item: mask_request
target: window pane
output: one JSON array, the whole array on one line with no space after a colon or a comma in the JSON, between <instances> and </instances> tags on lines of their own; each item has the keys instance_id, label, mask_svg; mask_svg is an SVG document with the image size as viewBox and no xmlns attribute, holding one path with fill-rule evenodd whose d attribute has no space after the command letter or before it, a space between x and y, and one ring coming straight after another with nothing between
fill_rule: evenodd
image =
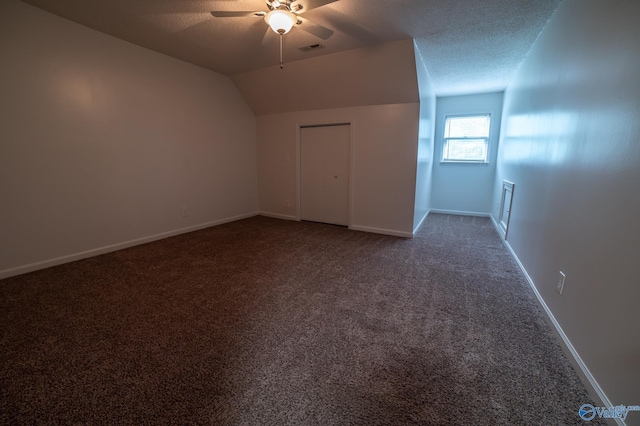
<instances>
[{"instance_id":1,"label":"window pane","mask_svg":"<svg viewBox=\"0 0 640 426\"><path fill-rule=\"evenodd\" d=\"M489 137L490 115L479 115L475 116L451 117L446 117L445 128L445 138L453 138L470 137L487 138Z\"/></svg>"},{"instance_id":2,"label":"window pane","mask_svg":"<svg viewBox=\"0 0 640 426\"><path fill-rule=\"evenodd\" d=\"M463 139L461 140L451 139L445 141L445 144L443 154L443 161L486 161L487 151L487 143L486 139Z\"/></svg>"}]
</instances>

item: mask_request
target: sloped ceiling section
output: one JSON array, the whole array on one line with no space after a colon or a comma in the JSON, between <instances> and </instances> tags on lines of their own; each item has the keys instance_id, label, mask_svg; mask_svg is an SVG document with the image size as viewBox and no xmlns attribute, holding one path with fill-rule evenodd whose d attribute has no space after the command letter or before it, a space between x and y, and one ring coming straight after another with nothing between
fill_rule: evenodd
<instances>
[{"instance_id":1,"label":"sloped ceiling section","mask_svg":"<svg viewBox=\"0 0 640 426\"><path fill-rule=\"evenodd\" d=\"M285 60L291 62L414 38L418 50L423 57L438 96L502 91L561 0L341 0L337 1L295 0L306 9L304 18L335 31L326 41L297 27L284 37ZM267 11L266 0L22 0L27 3L96 30L173 57L230 76L278 65L278 36L268 28L262 17L215 18L210 11ZM304 52L299 48L322 43L325 48Z\"/></svg>"},{"instance_id":2,"label":"sloped ceiling section","mask_svg":"<svg viewBox=\"0 0 640 426\"><path fill-rule=\"evenodd\" d=\"M236 75L232 79L256 115L371 105L377 105L419 102L419 98L413 40L409 39L373 47L351 50L307 59L285 64L283 69L275 66Z\"/></svg>"}]
</instances>

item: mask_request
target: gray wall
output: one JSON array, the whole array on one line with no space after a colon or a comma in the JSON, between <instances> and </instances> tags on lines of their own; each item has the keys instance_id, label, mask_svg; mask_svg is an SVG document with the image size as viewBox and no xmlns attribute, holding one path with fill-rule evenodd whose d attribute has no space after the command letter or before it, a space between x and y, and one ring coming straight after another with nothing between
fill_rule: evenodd
<instances>
[{"instance_id":1,"label":"gray wall","mask_svg":"<svg viewBox=\"0 0 640 426\"><path fill-rule=\"evenodd\" d=\"M0 173L0 278L79 258L257 213L256 122L254 115L229 78L162 55L89 29L15 0L3 0L0 4Z\"/></svg>"},{"instance_id":2,"label":"gray wall","mask_svg":"<svg viewBox=\"0 0 640 426\"><path fill-rule=\"evenodd\" d=\"M433 185L431 203L431 211L449 212L463 214L471 214L488 215L491 211L491 206L502 111L503 92L494 93L445 97L437 97L436 112L435 141L433 157ZM491 113L491 122L489 146L489 164L457 163L441 163L445 118L449 115L463 115L481 113Z\"/></svg>"},{"instance_id":3,"label":"gray wall","mask_svg":"<svg viewBox=\"0 0 640 426\"><path fill-rule=\"evenodd\" d=\"M508 241L555 318L599 385L614 404L637 405L640 398L640 322L638 312L640 289L638 270L640 258L640 109L640 2L630 1L565 0L547 25L505 93L503 124L495 186L494 208L500 194L499 188L503 179L516 183ZM560 269L567 275L563 295L556 293L555 286ZM627 424L640 424L640 413L631 412Z\"/></svg>"}]
</instances>

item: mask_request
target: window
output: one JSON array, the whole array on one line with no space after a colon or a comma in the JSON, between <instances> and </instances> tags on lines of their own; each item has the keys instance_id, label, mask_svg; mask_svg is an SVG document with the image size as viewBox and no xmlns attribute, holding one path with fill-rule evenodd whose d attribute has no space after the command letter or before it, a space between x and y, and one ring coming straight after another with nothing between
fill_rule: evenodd
<instances>
[{"instance_id":1,"label":"window","mask_svg":"<svg viewBox=\"0 0 640 426\"><path fill-rule=\"evenodd\" d=\"M490 114L480 114L482 115L458 116L448 116L445 120L444 143L443 142L442 162L465 162L486 163L488 158L488 143L490 124Z\"/></svg>"}]
</instances>

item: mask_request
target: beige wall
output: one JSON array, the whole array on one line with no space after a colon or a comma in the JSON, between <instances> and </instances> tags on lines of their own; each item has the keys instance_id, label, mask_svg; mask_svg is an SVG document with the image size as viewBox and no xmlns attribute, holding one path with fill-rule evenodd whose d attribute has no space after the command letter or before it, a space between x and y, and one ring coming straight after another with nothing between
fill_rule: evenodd
<instances>
[{"instance_id":1,"label":"beige wall","mask_svg":"<svg viewBox=\"0 0 640 426\"><path fill-rule=\"evenodd\" d=\"M638 276L640 237L640 71L640 24L640 3L634 1L564 0L535 44L505 93L503 123L495 189L494 216L503 178L515 184L508 240L545 303L599 386L613 404L637 405L640 398L640 325L637 306L640 302L640 280ZM567 275L562 296L555 289L559 270ZM640 424L640 413L630 412L627 424Z\"/></svg>"},{"instance_id":2,"label":"beige wall","mask_svg":"<svg viewBox=\"0 0 640 426\"><path fill-rule=\"evenodd\" d=\"M421 106L417 103L401 104L357 107L277 114L259 116L257 121L258 131L258 171L260 210L263 214L293 219L298 217L298 180L297 176L299 133L299 126L335 123L350 123L352 128L351 207L351 228L395 235L412 236L415 198L419 111ZM287 199L290 203L290 208L284 207Z\"/></svg>"},{"instance_id":3,"label":"beige wall","mask_svg":"<svg viewBox=\"0 0 640 426\"><path fill-rule=\"evenodd\" d=\"M14 0L0 2L0 183L0 278L126 245L257 213L256 142L256 118L228 78L102 34Z\"/></svg>"}]
</instances>

